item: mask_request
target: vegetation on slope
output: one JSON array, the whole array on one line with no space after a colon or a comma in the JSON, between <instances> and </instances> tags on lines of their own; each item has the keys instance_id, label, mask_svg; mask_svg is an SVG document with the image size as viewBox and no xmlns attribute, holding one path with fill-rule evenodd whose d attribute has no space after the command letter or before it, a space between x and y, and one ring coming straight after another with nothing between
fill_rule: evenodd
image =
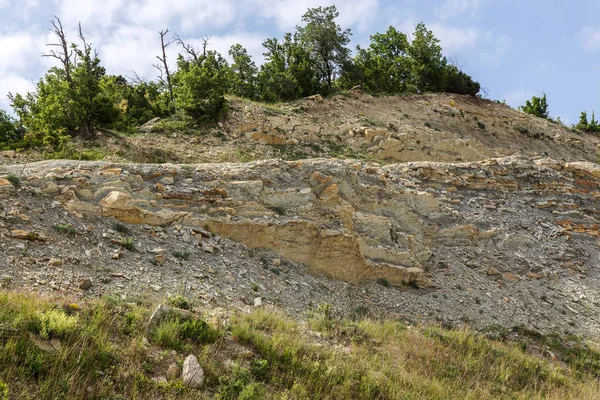
<instances>
[{"instance_id":1,"label":"vegetation on slope","mask_svg":"<svg viewBox=\"0 0 600 400\"><path fill-rule=\"evenodd\" d=\"M393 399L540 398L573 399L597 397L600 372L600 352L579 342L566 346L559 339L537 338L528 344L491 340L466 328L450 330L435 326L411 326L395 321L373 320L365 317L365 310L355 310L351 318L336 318L326 304L309 313L308 324L300 323L276 312L260 308L249 314L239 312L215 325L200 320L187 322L171 316L154 327L147 324L151 310L148 303L124 301L110 297L79 304L27 295L3 292L0 298L0 398L93 399L211 398L228 399ZM206 375L204 389L187 389L177 373L166 381L155 377L167 375L167 366L178 371L184 357L190 353L197 355ZM552 348L561 361L532 356L526 349L539 349L542 343L554 343ZM183 297L170 298L171 304L189 308L193 306Z\"/></svg>"},{"instance_id":2,"label":"vegetation on slope","mask_svg":"<svg viewBox=\"0 0 600 400\"><path fill-rule=\"evenodd\" d=\"M221 54L209 48L208 38L201 49L197 49L176 35L169 41L168 30L159 32L163 52L159 59L160 77L155 81L147 82L137 78L133 80L107 74L96 51L86 39L80 25L77 43L70 42L58 17L51 22L56 43L49 43L55 49L44 55L59 61L39 81L33 93L9 95L16 119L0 110L0 149L33 147L47 149L56 156L70 157L70 138L94 139L99 129L133 133L142 124L155 117L166 117L177 113L187 116L192 124L201 125L216 123L227 114L228 104L224 95L229 94L266 102L288 101L315 94L328 95L360 84L368 91L395 93L447 92L476 95L480 90L479 83L449 63L442 53L439 41L423 23L418 24L410 42L407 35L390 27L387 32L373 35L369 48L358 48L354 58L348 46L352 32L336 23L339 13L334 6L308 9L302 19L305 25L297 27L295 32L285 34L283 39L269 38L263 43L266 62L258 68L242 45L234 44L229 51L233 64L229 64ZM174 41L183 49L177 60L177 68L172 70L164 50Z\"/></svg>"}]
</instances>

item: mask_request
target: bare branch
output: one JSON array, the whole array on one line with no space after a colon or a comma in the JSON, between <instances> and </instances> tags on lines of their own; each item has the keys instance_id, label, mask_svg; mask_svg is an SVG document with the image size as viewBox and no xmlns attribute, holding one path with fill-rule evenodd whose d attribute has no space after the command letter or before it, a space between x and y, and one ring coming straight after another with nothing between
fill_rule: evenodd
<instances>
[{"instance_id":1,"label":"bare branch","mask_svg":"<svg viewBox=\"0 0 600 400\"><path fill-rule=\"evenodd\" d=\"M174 34L174 39L175 43L179 44L192 58L196 64L198 61L198 52L194 47L190 45L185 43L179 36L180 35Z\"/></svg>"},{"instance_id":2,"label":"bare branch","mask_svg":"<svg viewBox=\"0 0 600 400\"><path fill-rule=\"evenodd\" d=\"M66 74L66 78L70 85L72 85L71 71L72 63L72 51L70 51L62 23L58 17L54 16L54 19L50 21L53 28L52 31L56 36L58 40L58 43L53 43L47 44L47 46L54 47L59 47L58 52L52 50L48 53L42 54L42 57L47 57L54 58L60 61Z\"/></svg>"},{"instance_id":3,"label":"bare branch","mask_svg":"<svg viewBox=\"0 0 600 400\"><path fill-rule=\"evenodd\" d=\"M169 31L168 29L164 31L159 31L161 41L162 57L158 56L157 55L157 59L162 62L164 68L164 72L166 76L166 83L162 76L163 70L155 65L153 67L158 68L161 73L159 79L167 85L169 92L172 109L175 103L174 102L173 85L172 87L171 75L168 66L166 52L166 48L171 42L165 44L165 37Z\"/></svg>"}]
</instances>

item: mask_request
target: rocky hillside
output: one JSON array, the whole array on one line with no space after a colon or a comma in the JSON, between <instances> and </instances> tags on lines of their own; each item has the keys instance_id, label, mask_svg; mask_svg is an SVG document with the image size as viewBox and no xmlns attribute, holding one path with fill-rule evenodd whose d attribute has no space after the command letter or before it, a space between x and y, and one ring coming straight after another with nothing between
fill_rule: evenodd
<instances>
[{"instance_id":1,"label":"rocky hillside","mask_svg":"<svg viewBox=\"0 0 600 400\"><path fill-rule=\"evenodd\" d=\"M600 179L595 137L580 135L560 125L523 114L504 105L467 97L447 95L376 97L352 92L326 99L315 98L292 104L269 106L233 100L231 117L214 130L199 135L175 130L178 120L154 121L144 126L140 135L121 136L105 134L98 144L107 161L29 161L36 156L3 153L0 186L0 272L2 287L40 291L74 291L84 295L159 296L179 292L201 303L227 308L268 304L298 315L325 302L345 314L360 309L413 321L439 321L455 325L466 323L481 328L518 326L545 333L575 333L595 336L600 325L600 278L596 266L599 255ZM167 156L169 164L126 163Z\"/></svg>"}]
</instances>

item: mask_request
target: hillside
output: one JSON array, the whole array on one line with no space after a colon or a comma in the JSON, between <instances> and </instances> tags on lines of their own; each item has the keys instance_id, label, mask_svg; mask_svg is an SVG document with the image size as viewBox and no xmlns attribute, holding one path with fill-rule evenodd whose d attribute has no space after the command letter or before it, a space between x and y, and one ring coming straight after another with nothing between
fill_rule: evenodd
<instances>
[{"instance_id":1,"label":"hillside","mask_svg":"<svg viewBox=\"0 0 600 400\"><path fill-rule=\"evenodd\" d=\"M288 104L266 105L232 98L230 116L215 128L191 128L176 117L144 126L141 133L126 135L106 131L95 143L77 143L78 150L94 151L103 161L57 160L38 161L40 154L1 153L0 178L0 281L5 290L38 293L83 304L101 296L153 306L169 295L179 295L218 319L236 310L265 309L283 313L301 322L326 307L327 318L351 319L366 316L421 326L436 324L455 329L467 324L493 338L539 338L556 335L597 340L600 326L599 222L600 166L596 164L598 139L486 100L460 95L422 95L374 97L354 91L323 99L308 99ZM558 368L574 368L566 351L551 349L537 340L530 351ZM515 392L524 398L560 393L555 386L524 386ZM431 389L414 398L444 398L445 394ZM244 340L251 358L260 353L259 345ZM483 399L502 393L486 387L479 392ZM145 375L164 374L162 365ZM362 398L397 398L389 394ZM183 351L167 358L182 359Z\"/></svg>"}]
</instances>

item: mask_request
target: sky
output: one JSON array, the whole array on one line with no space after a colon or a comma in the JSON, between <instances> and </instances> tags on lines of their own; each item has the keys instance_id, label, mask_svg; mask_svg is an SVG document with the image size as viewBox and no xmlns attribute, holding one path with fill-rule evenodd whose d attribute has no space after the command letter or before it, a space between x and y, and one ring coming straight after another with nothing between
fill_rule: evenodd
<instances>
[{"instance_id":1,"label":"sky","mask_svg":"<svg viewBox=\"0 0 600 400\"><path fill-rule=\"evenodd\" d=\"M48 50L45 44L53 41L49 22L55 15L61 19L70 40L77 40L77 23L81 22L85 36L97 51L108 73L132 76L136 73L146 79L154 79L157 71L152 67L160 51L159 30L166 29L199 48L203 37L210 37L209 46L225 55L231 45L239 43L246 47L258 65L262 62L262 42L268 37L282 37L285 32L292 32L301 21L302 14L309 8L334 4L340 13L338 24L353 31L351 47L368 45L370 34L385 32L390 25L407 34L413 32L416 24L422 20L441 42L445 56L481 83L488 99L504 101L514 107L524 104L526 99L546 93L551 117L559 117L568 124L575 124L582 110L600 112L600 8L595 0L410 0L218 0L0 0L0 108L8 109L7 92L24 93L33 89L39 79L52 64L52 59L40 57ZM170 64L174 65L178 49L174 44L168 47Z\"/></svg>"}]
</instances>

